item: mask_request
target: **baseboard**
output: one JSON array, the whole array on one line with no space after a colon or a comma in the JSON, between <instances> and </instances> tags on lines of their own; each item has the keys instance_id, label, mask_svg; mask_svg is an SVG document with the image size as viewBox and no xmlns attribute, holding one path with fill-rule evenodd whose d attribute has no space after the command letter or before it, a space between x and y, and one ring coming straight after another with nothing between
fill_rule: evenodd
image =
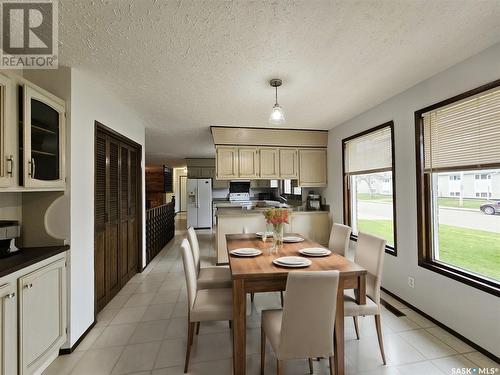
<instances>
[{"instance_id":1,"label":"baseboard","mask_svg":"<svg viewBox=\"0 0 500 375\"><path fill-rule=\"evenodd\" d=\"M216 266L225 266L229 265L229 262L218 262L217 261Z\"/></svg>"},{"instance_id":2,"label":"baseboard","mask_svg":"<svg viewBox=\"0 0 500 375\"><path fill-rule=\"evenodd\" d=\"M74 345L69 348L60 349L59 351L59 355L64 355L71 354L78 346L95 325L96 324L96 320L93 321L93 322L87 329L80 337L75 343Z\"/></svg>"},{"instance_id":3,"label":"baseboard","mask_svg":"<svg viewBox=\"0 0 500 375\"><path fill-rule=\"evenodd\" d=\"M451 334L467 344L479 352L483 354L494 361L500 364L500 358L477 344L473 342L459 333L455 331L439 321L425 313L419 309L385 288L381 286L381 290L383 291L395 299L418 313L441 328L445 330Z\"/></svg>"}]
</instances>

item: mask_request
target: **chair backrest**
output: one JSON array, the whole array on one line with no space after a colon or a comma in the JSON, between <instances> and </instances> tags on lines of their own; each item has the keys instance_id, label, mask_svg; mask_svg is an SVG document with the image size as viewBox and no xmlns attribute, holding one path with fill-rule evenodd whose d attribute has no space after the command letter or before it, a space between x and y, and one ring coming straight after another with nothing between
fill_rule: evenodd
<instances>
[{"instance_id":1,"label":"chair backrest","mask_svg":"<svg viewBox=\"0 0 500 375\"><path fill-rule=\"evenodd\" d=\"M329 242L329 249L335 253L344 256L347 254L347 250L349 246L351 231L351 227L342 224L334 223L331 230Z\"/></svg>"},{"instance_id":2,"label":"chair backrest","mask_svg":"<svg viewBox=\"0 0 500 375\"><path fill-rule=\"evenodd\" d=\"M339 271L323 271L305 272L297 271L289 273L286 288L286 298L284 302L280 342L277 355L279 359L308 358L333 354L333 342L334 324L336 312L338 283L339 283Z\"/></svg>"},{"instance_id":3,"label":"chair backrest","mask_svg":"<svg viewBox=\"0 0 500 375\"><path fill-rule=\"evenodd\" d=\"M200 253L199 244L196 233L193 227L192 226L188 228L188 238L189 244L191 248L192 254L194 261L196 272L197 277L200 271Z\"/></svg>"},{"instance_id":4,"label":"chair backrest","mask_svg":"<svg viewBox=\"0 0 500 375\"><path fill-rule=\"evenodd\" d=\"M368 273L366 277L366 293L375 303L380 304L380 289L382 277L384 254L387 240L371 235L359 231L355 256L355 262L366 269Z\"/></svg>"},{"instance_id":5,"label":"chair backrest","mask_svg":"<svg viewBox=\"0 0 500 375\"><path fill-rule=\"evenodd\" d=\"M190 312L192 308L196 297L197 289L197 277L193 257L188 240L184 239L181 244L181 250L186 281L187 292L188 296L188 306Z\"/></svg>"}]
</instances>

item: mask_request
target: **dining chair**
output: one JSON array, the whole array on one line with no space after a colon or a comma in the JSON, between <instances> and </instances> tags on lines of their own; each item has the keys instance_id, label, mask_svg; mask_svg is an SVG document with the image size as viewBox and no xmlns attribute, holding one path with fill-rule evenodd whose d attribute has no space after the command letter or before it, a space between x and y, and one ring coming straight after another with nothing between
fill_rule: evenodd
<instances>
[{"instance_id":1,"label":"dining chair","mask_svg":"<svg viewBox=\"0 0 500 375\"><path fill-rule=\"evenodd\" d=\"M350 239L351 231L352 231L351 227L342 224L334 223L331 230L329 241L329 249L335 253L344 256L346 256L348 250Z\"/></svg>"},{"instance_id":2,"label":"dining chair","mask_svg":"<svg viewBox=\"0 0 500 375\"><path fill-rule=\"evenodd\" d=\"M184 372L187 374L191 347L193 343L193 336L196 323L210 321L232 321L232 289L228 288L199 289L196 277L196 269L189 243L185 238L181 244L181 250L185 275L188 298L188 334Z\"/></svg>"},{"instance_id":3,"label":"dining chair","mask_svg":"<svg viewBox=\"0 0 500 375\"><path fill-rule=\"evenodd\" d=\"M264 374L266 338L268 338L277 359L277 374L282 375L282 361L292 359L309 359L309 373L313 374L312 357L329 357L330 363L330 374L333 374L333 357L334 349L333 340L339 278L339 271L320 271L306 272L298 271L288 273L286 288L286 298L282 309L266 310L262 311L261 332L261 374Z\"/></svg>"},{"instance_id":4,"label":"dining chair","mask_svg":"<svg viewBox=\"0 0 500 375\"><path fill-rule=\"evenodd\" d=\"M385 250L386 244L386 240L363 232L359 232L355 254L355 262L367 270L366 281L366 304L362 305L357 304L353 291L350 291L344 295L344 315L353 317L357 339L359 339L358 316L374 315L380 351L384 365L386 364L381 327L381 321L380 314L381 310L380 301L380 291Z\"/></svg>"}]
</instances>

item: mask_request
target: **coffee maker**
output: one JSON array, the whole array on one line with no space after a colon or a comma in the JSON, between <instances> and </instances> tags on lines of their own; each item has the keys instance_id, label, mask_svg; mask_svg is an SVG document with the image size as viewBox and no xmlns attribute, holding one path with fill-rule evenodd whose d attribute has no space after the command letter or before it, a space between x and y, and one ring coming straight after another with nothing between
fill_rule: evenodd
<instances>
[{"instance_id":1,"label":"coffee maker","mask_svg":"<svg viewBox=\"0 0 500 375\"><path fill-rule=\"evenodd\" d=\"M321 196L318 194L316 194L312 191L308 193L307 200L307 209L310 210L318 210L318 212L321 208Z\"/></svg>"},{"instance_id":2,"label":"coffee maker","mask_svg":"<svg viewBox=\"0 0 500 375\"><path fill-rule=\"evenodd\" d=\"M19 251L15 244L15 239L20 236L20 225L18 221L10 220L0 220L0 258L7 257L14 254Z\"/></svg>"}]
</instances>

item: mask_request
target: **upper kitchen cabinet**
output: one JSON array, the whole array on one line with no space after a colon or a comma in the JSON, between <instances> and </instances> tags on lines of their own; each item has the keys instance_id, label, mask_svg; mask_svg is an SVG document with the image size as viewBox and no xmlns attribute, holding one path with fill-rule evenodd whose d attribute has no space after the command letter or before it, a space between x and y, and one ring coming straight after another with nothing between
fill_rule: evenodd
<instances>
[{"instance_id":1,"label":"upper kitchen cabinet","mask_svg":"<svg viewBox=\"0 0 500 375\"><path fill-rule=\"evenodd\" d=\"M241 147L238 149L239 169L239 178L254 178L259 177L259 150L256 148L251 148Z\"/></svg>"},{"instance_id":2,"label":"upper kitchen cabinet","mask_svg":"<svg viewBox=\"0 0 500 375\"><path fill-rule=\"evenodd\" d=\"M15 149L16 141L16 135L14 104L14 87L11 79L0 73L0 187L4 188L16 186L15 172L14 167L15 162L14 157L17 153Z\"/></svg>"},{"instance_id":3,"label":"upper kitchen cabinet","mask_svg":"<svg viewBox=\"0 0 500 375\"><path fill-rule=\"evenodd\" d=\"M327 187L327 153L326 149L299 149L299 186L304 187Z\"/></svg>"},{"instance_id":4,"label":"upper kitchen cabinet","mask_svg":"<svg viewBox=\"0 0 500 375\"><path fill-rule=\"evenodd\" d=\"M274 179L279 178L279 169L280 165L279 158L279 153L278 149L274 148L262 148L259 150L260 172L260 177L264 179Z\"/></svg>"},{"instance_id":5,"label":"upper kitchen cabinet","mask_svg":"<svg viewBox=\"0 0 500 375\"><path fill-rule=\"evenodd\" d=\"M220 180L227 180L234 179L239 177L238 172L238 148L234 147L217 147L216 154L216 178Z\"/></svg>"},{"instance_id":6,"label":"upper kitchen cabinet","mask_svg":"<svg viewBox=\"0 0 500 375\"><path fill-rule=\"evenodd\" d=\"M22 159L22 186L29 188L64 189L65 185L65 104L62 100L29 84L25 83L20 89L19 111L20 125L20 142L23 140L20 146L20 155Z\"/></svg>"},{"instance_id":7,"label":"upper kitchen cabinet","mask_svg":"<svg viewBox=\"0 0 500 375\"><path fill-rule=\"evenodd\" d=\"M285 179L298 179L298 149L287 149L281 148L283 149L279 149L279 177Z\"/></svg>"}]
</instances>

